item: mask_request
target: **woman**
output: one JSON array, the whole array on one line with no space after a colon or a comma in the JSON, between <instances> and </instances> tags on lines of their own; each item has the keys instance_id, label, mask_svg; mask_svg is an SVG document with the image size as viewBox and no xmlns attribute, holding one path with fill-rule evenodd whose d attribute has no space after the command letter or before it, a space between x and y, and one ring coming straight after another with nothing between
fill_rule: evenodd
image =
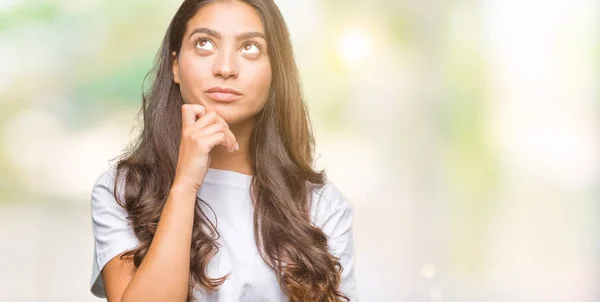
<instances>
[{"instance_id":1,"label":"woman","mask_svg":"<svg viewBox=\"0 0 600 302\"><path fill-rule=\"evenodd\" d=\"M354 254L352 235L353 208L323 172L315 172L312 168L314 140L302 95L288 31L280 12L272 0L220 1L185 0L168 27L153 70L154 79L150 91L144 95L142 108L143 128L140 136L129 152L122 156L115 167L104 172L95 183L91 197L95 251L91 290L96 295L114 301L355 301Z\"/></svg>"}]
</instances>

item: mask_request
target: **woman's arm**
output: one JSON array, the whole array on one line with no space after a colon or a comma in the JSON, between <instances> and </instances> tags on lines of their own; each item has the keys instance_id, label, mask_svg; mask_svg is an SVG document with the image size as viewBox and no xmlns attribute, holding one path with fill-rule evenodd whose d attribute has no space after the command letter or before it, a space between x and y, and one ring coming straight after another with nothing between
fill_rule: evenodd
<instances>
[{"instance_id":1,"label":"woman's arm","mask_svg":"<svg viewBox=\"0 0 600 302\"><path fill-rule=\"evenodd\" d=\"M216 145L222 145L232 152L239 150L239 145L224 119L214 111L207 113L204 107L198 104L183 104L181 108L182 116L182 132L174 181L162 211L158 226L148 250L136 272L132 275L132 269L116 257L108 262L102 273L106 294L110 302L117 301L132 302L141 301L145 302L160 301L186 301L189 288L189 274L191 242L197 194L201 187L210 165L210 152Z\"/></svg>"},{"instance_id":2,"label":"woman's arm","mask_svg":"<svg viewBox=\"0 0 600 302\"><path fill-rule=\"evenodd\" d=\"M157 230L146 255L137 271L132 275L133 265L130 258L122 260L118 256L109 261L102 271L102 276L108 301L113 302L120 301L124 302L135 301L186 301L188 291L191 239L197 191L193 188L175 183L171 188L161 215Z\"/></svg>"}]
</instances>

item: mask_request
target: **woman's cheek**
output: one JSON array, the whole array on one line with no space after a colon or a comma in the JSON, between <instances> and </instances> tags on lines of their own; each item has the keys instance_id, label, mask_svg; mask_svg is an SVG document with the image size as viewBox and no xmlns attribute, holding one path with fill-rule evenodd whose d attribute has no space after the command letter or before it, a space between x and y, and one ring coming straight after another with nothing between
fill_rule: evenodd
<instances>
[{"instance_id":1,"label":"woman's cheek","mask_svg":"<svg viewBox=\"0 0 600 302\"><path fill-rule=\"evenodd\" d=\"M254 73L260 76L254 77L257 81L256 86L261 88L261 90L267 89L270 87L271 81L271 68L269 64L261 64L259 67L258 65Z\"/></svg>"}]
</instances>

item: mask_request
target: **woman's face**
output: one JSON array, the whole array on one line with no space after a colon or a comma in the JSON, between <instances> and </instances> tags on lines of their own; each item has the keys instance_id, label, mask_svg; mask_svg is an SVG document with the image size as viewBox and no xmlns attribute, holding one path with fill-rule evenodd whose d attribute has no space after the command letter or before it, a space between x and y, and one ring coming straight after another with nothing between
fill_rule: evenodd
<instances>
[{"instance_id":1,"label":"woman's face","mask_svg":"<svg viewBox=\"0 0 600 302\"><path fill-rule=\"evenodd\" d=\"M201 8L188 23L183 39L179 56L174 56L173 65L174 81L180 85L181 93L185 103L203 105L208 112L215 111L229 124L239 123L255 116L264 106L268 98L271 82L271 67L268 55L264 28L260 17L253 7L245 3L215 2Z\"/></svg>"}]
</instances>

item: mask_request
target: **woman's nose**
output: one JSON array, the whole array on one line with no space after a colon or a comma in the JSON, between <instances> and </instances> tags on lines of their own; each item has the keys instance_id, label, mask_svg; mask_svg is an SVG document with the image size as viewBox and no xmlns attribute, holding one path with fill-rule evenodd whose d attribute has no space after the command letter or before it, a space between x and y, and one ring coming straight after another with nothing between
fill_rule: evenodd
<instances>
[{"instance_id":1,"label":"woman's nose","mask_svg":"<svg viewBox=\"0 0 600 302\"><path fill-rule=\"evenodd\" d=\"M216 77L221 77L225 79L232 77L237 79L238 73L237 60L235 52L224 51L217 54L217 58L213 67L213 75Z\"/></svg>"}]
</instances>

